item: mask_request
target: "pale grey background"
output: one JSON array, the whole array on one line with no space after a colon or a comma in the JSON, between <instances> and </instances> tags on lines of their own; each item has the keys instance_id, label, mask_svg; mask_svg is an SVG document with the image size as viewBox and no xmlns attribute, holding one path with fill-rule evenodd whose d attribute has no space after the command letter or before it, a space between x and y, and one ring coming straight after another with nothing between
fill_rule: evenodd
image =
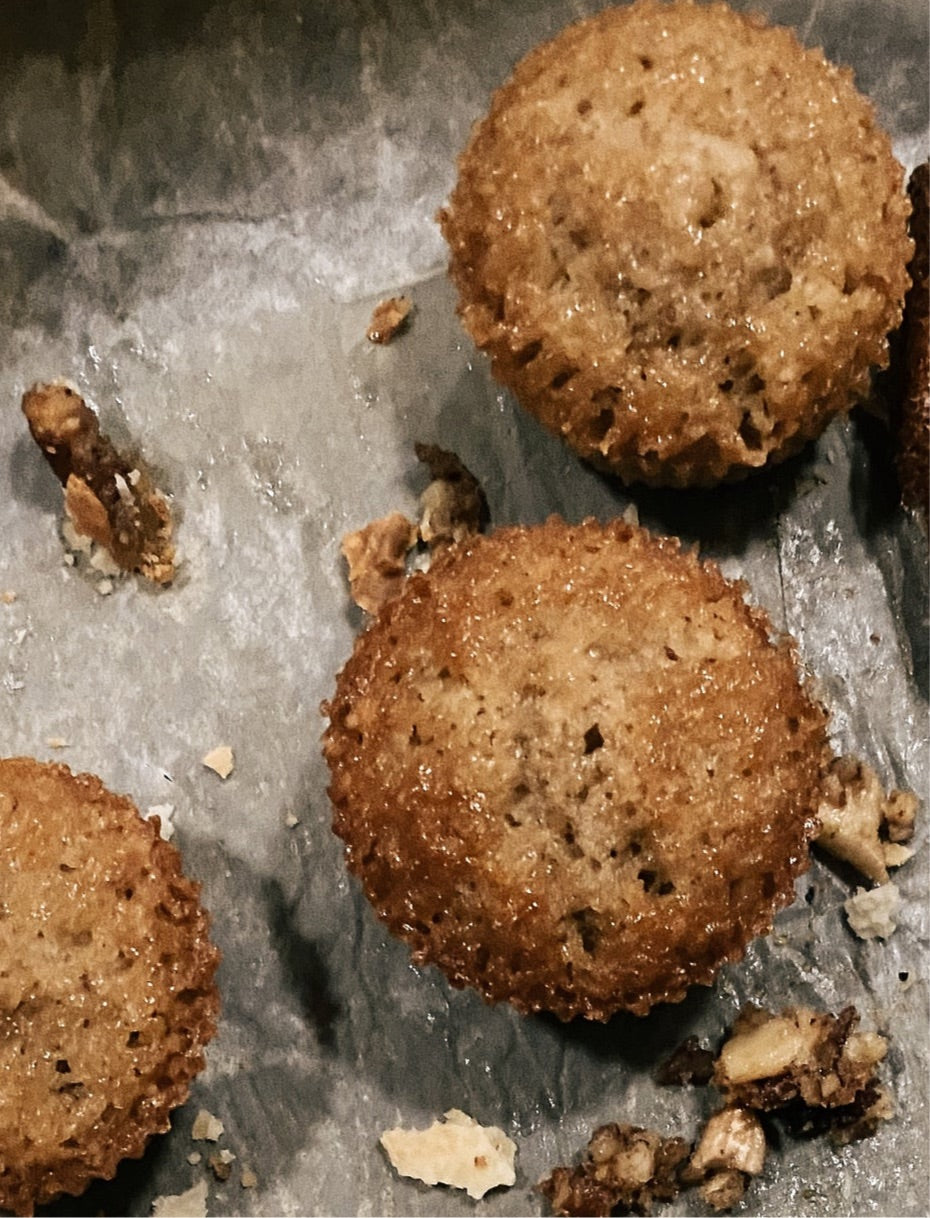
<instances>
[{"instance_id":1,"label":"pale grey background","mask_svg":"<svg viewBox=\"0 0 930 1218\"><path fill-rule=\"evenodd\" d=\"M927 1214L927 856L924 826L918 856L898 876L906 897L899 930L887 944L854 940L841 913L851 883L818 861L772 937L682 1006L592 1027L517 1018L410 966L405 948L387 938L344 873L329 823L318 713L360 621L348 604L338 546L342 533L396 507L412 511L423 482L411 449L417 439L455 449L486 486L494 522L618 513L633 499L649 526L701 541L797 638L833 709L836 744L873 762L885 780L927 792L926 539L897 509L884 429L868 418L835 425L814 449L775 474L712 494L627 493L579 465L499 392L458 327L435 219L470 124L521 53L597 3L426 0L384 3L51 0L0 4L0 586L18 597L0 608L0 749L68 761L146 806L171 802L187 869L202 880L221 949L225 1017L191 1101L144 1159L55 1213L147 1213L154 1195L186 1189L206 1170L187 1164L192 1119L201 1104L221 1118L237 1161L228 1184L210 1183L211 1214L540 1214L534 1182L557 1162L573 1158L596 1123L619 1118L691 1134L713 1096L654 1087L654 1064L690 1031L716 1038L741 1001L858 1003L868 1025L888 1030L899 1118L872 1141L837 1152L822 1142L784 1144L752 1187L742 1212L774 1215ZM105 427L119 440L131 435L177 498L184 573L170 591L125 582L108 598L61 560L58 489L27 434L17 403L28 382L68 375L98 404ZM908 166L927 153L928 36L923 0L771 0L758 6L854 69ZM452 1105L505 1128L519 1143L517 1187L481 1201L395 1179L376 1145L382 1128L426 1122ZM418 310L407 335L376 350L363 337L373 302L406 287ZM225 784L200 766L201 755L219 742L234 746L237 770ZM242 1163L257 1171L258 1189L239 1188ZM703 1212L688 1195L667 1212Z\"/></svg>"}]
</instances>

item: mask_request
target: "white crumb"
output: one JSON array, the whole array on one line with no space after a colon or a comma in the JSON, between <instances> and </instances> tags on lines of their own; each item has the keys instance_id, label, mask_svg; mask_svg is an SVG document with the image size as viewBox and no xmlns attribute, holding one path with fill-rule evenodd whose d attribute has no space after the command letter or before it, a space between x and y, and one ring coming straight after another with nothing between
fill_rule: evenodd
<instances>
[{"instance_id":1,"label":"white crumb","mask_svg":"<svg viewBox=\"0 0 930 1218\"><path fill-rule=\"evenodd\" d=\"M187 1162L192 1166L198 1165L202 1160L202 1155L198 1151L193 1151L187 1155Z\"/></svg>"},{"instance_id":2,"label":"white crumb","mask_svg":"<svg viewBox=\"0 0 930 1218\"><path fill-rule=\"evenodd\" d=\"M107 549L101 546L94 546L89 562L90 567L104 576L114 578L122 574L122 570Z\"/></svg>"},{"instance_id":3,"label":"white crumb","mask_svg":"<svg viewBox=\"0 0 930 1218\"><path fill-rule=\"evenodd\" d=\"M146 819L158 815L160 822L160 837L167 842L172 839L175 827L172 819L174 811L174 805L166 804L153 805L148 807L145 814Z\"/></svg>"},{"instance_id":4,"label":"white crumb","mask_svg":"<svg viewBox=\"0 0 930 1218\"><path fill-rule=\"evenodd\" d=\"M210 751L202 757L202 764L216 773L224 780L233 772L235 762L233 752L229 745L220 745Z\"/></svg>"},{"instance_id":5,"label":"white crumb","mask_svg":"<svg viewBox=\"0 0 930 1218\"><path fill-rule=\"evenodd\" d=\"M182 1194L156 1197L152 1204L152 1215L156 1218L206 1218L206 1205L208 1190L208 1183L204 1178Z\"/></svg>"},{"instance_id":6,"label":"white crumb","mask_svg":"<svg viewBox=\"0 0 930 1218\"><path fill-rule=\"evenodd\" d=\"M99 581L96 586L96 590L100 596L105 596L110 595L113 590L113 582L108 578L104 578Z\"/></svg>"},{"instance_id":7,"label":"white crumb","mask_svg":"<svg viewBox=\"0 0 930 1218\"><path fill-rule=\"evenodd\" d=\"M444 1122L435 1121L427 1130L406 1130L399 1128L385 1131L380 1140L394 1168L400 1175L418 1179L429 1185L444 1184L465 1190L474 1200L480 1200L491 1188L514 1185L515 1180L514 1161L516 1146L499 1128L482 1126L461 1110L453 1109L444 1114Z\"/></svg>"},{"instance_id":8,"label":"white crumb","mask_svg":"<svg viewBox=\"0 0 930 1218\"><path fill-rule=\"evenodd\" d=\"M285 827L292 828L300 823L298 818L293 813L289 813L285 818Z\"/></svg>"},{"instance_id":9,"label":"white crumb","mask_svg":"<svg viewBox=\"0 0 930 1218\"><path fill-rule=\"evenodd\" d=\"M207 1140L217 1142L224 1132L224 1127L221 1121L205 1109L201 1108L194 1121L191 1134L192 1140L199 1141Z\"/></svg>"},{"instance_id":10,"label":"white crumb","mask_svg":"<svg viewBox=\"0 0 930 1218\"><path fill-rule=\"evenodd\" d=\"M55 749L63 749L71 747L69 741L62 737L56 736L47 737L46 743L48 748Z\"/></svg>"},{"instance_id":11,"label":"white crumb","mask_svg":"<svg viewBox=\"0 0 930 1218\"><path fill-rule=\"evenodd\" d=\"M864 939L877 938L888 938L894 931L897 925L895 917L901 902L899 888L893 883L887 883L873 889L857 889L856 894L845 902L844 906L850 926L859 937Z\"/></svg>"}]
</instances>

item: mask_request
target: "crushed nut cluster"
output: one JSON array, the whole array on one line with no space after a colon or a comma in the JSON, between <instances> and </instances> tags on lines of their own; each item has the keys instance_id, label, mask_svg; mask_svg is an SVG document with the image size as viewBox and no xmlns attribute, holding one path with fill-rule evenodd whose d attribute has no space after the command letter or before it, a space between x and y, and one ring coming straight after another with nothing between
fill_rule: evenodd
<instances>
[{"instance_id":1,"label":"crushed nut cluster","mask_svg":"<svg viewBox=\"0 0 930 1218\"><path fill-rule=\"evenodd\" d=\"M683 1139L628 1125L608 1124L596 1130L578 1167L557 1167L539 1186L556 1215L608 1215L615 1211L649 1215L655 1201L673 1200L683 1188L697 1187L705 1203L718 1212L730 1209L741 1200L751 1179L763 1170L767 1139L760 1114L780 1113L796 1133L826 1132L840 1144L873 1134L880 1123L894 1115L890 1095L877 1083L876 1072L887 1051L887 1041L877 1033L856 1031L860 1016L852 1006L835 1015L793 1006L776 1015L750 1006L741 1013L712 1065L712 1079L725 1104L707 1120L693 1148ZM707 1051L691 1036L658 1073L661 1082L707 1082Z\"/></svg>"}]
</instances>

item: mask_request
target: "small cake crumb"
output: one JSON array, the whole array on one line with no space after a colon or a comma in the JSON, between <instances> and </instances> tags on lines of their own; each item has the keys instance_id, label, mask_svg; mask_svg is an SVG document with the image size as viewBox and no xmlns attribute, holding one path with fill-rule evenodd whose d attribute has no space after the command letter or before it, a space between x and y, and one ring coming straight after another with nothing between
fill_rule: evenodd
<instances>
[{"instance_id":1,"label":"small cake crumb","mask_svg":"<svg viewBox=\"0 0 930 1218\"><path fill-rule=\"evenodd\" d=\"M206 1208L208 1185L206 1180L200 1180L182 1194L156 1197L152 1204L152 1218L206 1218Z\"/></svg>"},{"instance_id":2,"label":"small cake crumb","mask_svg":"<svg viewBox=\"0 0 930 1218\"><path fill-rule=\"evenodd\" d=\"M292 813L288 813L285 818L285 826L288 828L295 828L300 822L298 817Z\"/></svg>"},{"instance_id":3,"label":"small cake crumb","mask_svg":"<svg viewBox=\"0 0 930 1218\"><path fill-rule=\"evenodd\" d=\"M502 1186L512 1186L515 1182L514 1159L517 1145L498 1128L483 1126L460 1110L452 1109L444 1114L443 1122L436 1121L427 1130L406 1130L398 1127L384 1132L380 1140L392 1165L400 1175L418 1179L429 1185L443 1184L465 1190L474 1200L479 1200L491 1189Z\"/></svg>"},{"instance_id":4,"label":"small cake crumb","mask_svg":"<svg viewBox=\"0 0 930 1218\"><path fill-rule=\"evenodd\" d=\"M234 770L235 764L233 750L229 745L222 745L214 748L204 755L202 759L203 765L217 774L222 780L226 780Z\"/></svg>"},{"instance_id":5,"label":"small cake crumb","mask_svg":"<svg viewBox=\"0 0 930 1218\"><path fill-rule=\"evenodd\" d=\"M114 586L112 580L108 578L104 578L99 581L96 586L96 590L100 596L108 596L113 592Z\"/></svg>"},{"instance_id":6,"label":"small cake crumb","mask_svg":"<svg viewBox=\"0 0 930 1218\"><path fill-rule=\"evenodd\" d=\"M406 574L406 557L417 541L417 526L400 512L396 511L343 537L341 549L349 568L350 592L355 603L365 611L374 614L401 591Z\"/></svg>"},{"instance_id":7,"label":"small cake crumb","mask_svg":"<svg viewBox=\"0 0 930 1218\"><path fill-rule=\"evenodd\" d=\"M58 750L71 747L70 742L62 737L57 736L47 737L46 743L49 748Z\"/></svg>"},{"instance_id":8,"label":"small cake crumb","mask_svg":"<svg viewBox=\"0 0 930 1218\"><path fill-rule=\"evenodd\" d=\"M9 589L0 591L0 603L7 605L12 605L17 599L17 593L12 590Z\"/></svg>"},{"instance_id":9,"label":"small cake crumb","mask_svg":"<svg viewBox=\"0 0 930 1218\"><path fill-rule=\"evenodd\" d=\"M411 312L412 300L408 297L402 295L384 299L376 305L365 335L372 343L384 345L390 342L403 328Z\"/></svg>"},{"instance_id":10,"label":"small cake crumb","mask_svg":"<svg viewBox=\"0 0 930 1218\"><path fill-rule=\"evenodd\" d=\"M200 1164L202 1160L202 1156L200 1152L194 1151L187 1155L187 1162L192 1166L196 1166Z\"/></svg>"},{"instance_id":11,"label":"small cake crumb","mask_svg":"<svg viewBox=\"0 0 930 1218\"><path fill-rule=\"evenodd\" d=\"M843 902L849 924L854 933L863 939L878 938L887 939L895 931L897 924L895 918L901 903L899 888L890 882L870 890L859 888L854 896Z\"/></svg>"},{"instance_id":12,"label":"small cake crumb","mask_svg":"<svg viewBox=\"0 0 930 1218\"><path fill-rule=\"evenodd\" d=\"M249 1166L244 1166L241 1171L240 1176L240 1186L244 1189L248 1189L255 1188L259 1182L256 1174Z\"/></svg>"},{"instance_id":13,"label":"small cake crumb","mask_svg":"<svg viewBox=\"0 0 930 1218\"><path fill-rule=\"evenodd\" d=\"M218 1141L224 1132L224 1125L218 1118L205 1109L201 1108L194 1121L191 1134L192 1141Z\"/></svg>"},{"instance_id":14,"label":"small cake crumb","mask_svg":"<svg viewBox=\"0 0 930 1218\"><path fill-rule=\"evenodd\" d=\"M816 843L836 857L848 863L876 884L885 884L888 880L888 867L897 867L911 857L912 851L904 845L913 835L918 800L913 793L897 789L886 795L878 775L870 766L852 757L842 757L834 760L825 778L822 798L818 811L821 828Z\"/></svg>"}]
</instances>

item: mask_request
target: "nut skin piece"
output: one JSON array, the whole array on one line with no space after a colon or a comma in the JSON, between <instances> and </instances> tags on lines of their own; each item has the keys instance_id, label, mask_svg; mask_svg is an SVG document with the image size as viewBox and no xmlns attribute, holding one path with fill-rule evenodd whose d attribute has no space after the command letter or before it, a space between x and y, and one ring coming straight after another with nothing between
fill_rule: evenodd
<instances>
[{"instance_id":1,"label":"nut skin piece","mask_svg":"<svg viewBox=\"0 0 930 1218\"><path fill-rule=\"evenodd\" d=\"M101 432L97 416L74 389L61 382L35 385L24 394L22 405L31 433L64 488L66 508L77 529L105 548L121 569L138 573L158 584L171 583L175 574L172 520L168 504L146 473L136 463L119 453L108 437Z\"/></svg>"}]
</instances>

